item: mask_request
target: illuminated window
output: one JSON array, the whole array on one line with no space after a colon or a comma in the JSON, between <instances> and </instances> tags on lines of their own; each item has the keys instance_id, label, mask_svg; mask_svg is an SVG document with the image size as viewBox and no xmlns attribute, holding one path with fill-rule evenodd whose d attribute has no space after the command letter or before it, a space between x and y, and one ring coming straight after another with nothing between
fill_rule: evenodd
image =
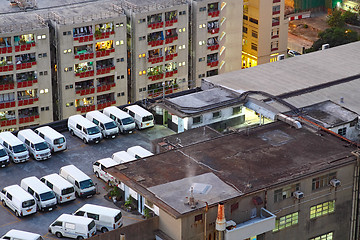
<instances>
[{"instance_id":1,"label":"illuminated window","mask_svg":"<svg viewBox=\"0 0 360 240\"><path fill-rule=\"evenodd\" d=\"M41 40L41 36L39 34L37 37L38 40Z\"/></svg>"},{"instance_id":2,"label":"illuminated window","mask_svg":"<svg viewBox=\"0 0 360 240\"><path fill-rule=\"evenodd\" d=\"M321 216L326 215L335 211L335 200L330 201L326 202L310 207L310 219L316 218Z\"/></svg>"},{"instance_id":3,"label":"illuminated window","mask_svg":"<svg viewBox=\"0 0 360 240\"><path fill-rule=\"evenodd\" d=\"M325 234L312 238L309 239L311 240L333 240L333 232L330 232Z\"/></svg>"},{"instance_id":4,"label":"illuminated window","mask_svg":"<svg viewBox=\"0 0 360 240\"><path fill-rule=\"evenodd\" d=\"M146 73L146 71L144 69L143 72L144 76Z\"/></svg>"},{"instance_id":5,"label":"illuminated window","mask_svg":"<svg viewBox=\"0 0 360 240\"><path fill-rule=\"evenodd\" d=\"M124 44L124 40L120 40L120 45L123 45Z\"/></svg>"},{"instance_id":6,"label":"illuminated window","mask_svg":"<svg viewBox=\"0 0 360 240\"><path fill-rule=\"evenodd\" d=\"M64 54L68 53L67 52L67 50L64 50Z\"/></svg>"},{"instance_id":7,"label":"illuminated window","mask_svg":"<svg viewBox=\"0 0 360 240\"><path fill-rule=\"evenodd\" d=\"M41 36L42 39L46 39L46 35L45 34Z\"/></svg>"},{"instance_id":8,"label":"illuminated window","mask_svg":"<svg viewBox=\"0 0 360 240\"><path fill-rule=\"evenodd\" d=\"M322 188L328 186L331 179L336 178L336 173L334 172L332 173L331 173L315 178L312 179L312 190L314 190Z\"/></svg>"},{"instance_id":9,"label":"illuminated window","mask_svg":"<svg viewBox=\"0 0 360 240\"><path fill-rule=\"evenodd\" d=\"M199 26L200 30L202 28L202 24L200 24Z\"/></svg>"},{"instance_id":10,"label":"illuminated window","mask_svg":"<svg viewBox=\"0 0 360 240\"><path fill-rule=\"evenodd\" d=\"M116 45L120 45L120 41L116 41L115 44Z\"/></svg>"},{"instance_id":11,"label":"illuminated window","mask_svg":"<svg viewBox=\"0 0 360 240\"><path fill-rule=\"evenodd\" d=\"M290 185L280 189L275 190L274 193L274 202L279 202L285 199L289 198L293 196L293 192L299 190L300 188L300 184L298 183L299 184Z\"/></svg>"},{"instance_id":12,"label":"illuminated window","mask_svg":"<svg viewBox=\"0 0 360 240\"><path fill-rule=\"evenodd\" d=\"M184 28L182 30L184 33L186 29Z\"/></svg>"},{"instance_id":13,"label":"illuminated window","mask_svg":"<svg viewBox=\"0 0 360 240\"><path fill-rule=\"evenodd\" d=\"M291 214L278 218L280 219L276 219L275 224L275 229L274 227L273 232L278 232L276 231L282 230L293 225L299 224L298 223L298 212L296 212Z\"/></svg>"},{"instance_id":14,"label":"illuminated window","mask_svg":"<svg viewBox=\"0 0 360 240\"><path fill-rule=\"evenodd\" d=\"M142 75L142 71L140 71L139 73L140 77Z\"/></svg>"}]
</instances>

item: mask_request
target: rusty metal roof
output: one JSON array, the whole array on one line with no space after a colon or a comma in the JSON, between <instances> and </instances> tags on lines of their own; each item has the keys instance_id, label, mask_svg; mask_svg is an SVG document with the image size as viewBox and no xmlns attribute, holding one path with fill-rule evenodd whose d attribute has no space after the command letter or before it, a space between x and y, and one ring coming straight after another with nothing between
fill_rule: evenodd
<instances>
[{"instance_id":1,"label":"rusty metal roof","mask_svg":"<svg viewBox=\"0 0 360 240\"><path fill-rule=\"evenodd\" d=\"M118 170L114 168L108 169L111 174L146 198L152 201L159 207L177 217L184 213L173 208L174 203L168 202L150 191L149 189L157 186L208 173L212 173L224 182L236 190L240 195L294 181L309 175L328 170L341 164L346 164L355 160L351 153L354 148L336 137L324 132L314 133L304 129L295 129L282 122L277 122L241 132L234 133L213 139L138 160L125 164L126 169ZM140 182L134 180L140 176L145 179ZM172 191L177 192L179 185L175 185Z\"/></svg>"}]
</instances>

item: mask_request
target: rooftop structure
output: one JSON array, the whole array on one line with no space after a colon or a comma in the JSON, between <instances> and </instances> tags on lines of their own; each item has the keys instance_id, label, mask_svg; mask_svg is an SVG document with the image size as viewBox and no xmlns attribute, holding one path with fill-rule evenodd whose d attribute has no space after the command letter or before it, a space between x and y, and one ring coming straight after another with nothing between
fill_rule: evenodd
<instances>
[{"instance_id":1,"label":"rooftop structure","mask_svg":"<svg viewBox=\"0 0 360 240\"><path fill-rule=\"evenodd\" d=\"M11 14L1 15L0 28L0 34L15 32L30 31L36 29L46 28L48 27L43 18L34 13L19 13L15 14Z\"/></svg>"},{"instance_id":2,"label":"rooftop structure","mask_svg":"<svg viewBox=\"0 0 360 240\"><path fill-rule=\"evenodd\" d=\"M266 92L285 100L289 103L299 108L314 104L323 101L330 100L356 112L360 114L360 108L358 94L358 90L360 87L360 72L359 68L360 60L358 56L360 53L360 42L352 43L332 48L295 57L276 62L238 71L228 73L203 79L202 85L206 88L216 85L230 89L240 93L253 90ZM283 112L288 111L288 108L273 102L270 104ZM258 98L263 100L269 98L265 96L258 96Z\"/></svg>"}]
</instances>

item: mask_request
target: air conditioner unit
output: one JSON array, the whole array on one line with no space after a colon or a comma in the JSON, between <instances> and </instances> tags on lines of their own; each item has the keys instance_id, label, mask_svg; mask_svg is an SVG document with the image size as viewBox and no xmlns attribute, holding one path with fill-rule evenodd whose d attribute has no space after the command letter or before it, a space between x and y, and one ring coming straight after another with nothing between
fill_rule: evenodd
<instances>
[{"instance_id":1,"label":"air conditioner unit","mask_svg":"<svg viewBox=\"0 0 360 240\"><path fill-rule=\"evenodd\" d=\"M283 60L285 59L285 55L283 54L279 55L278 54L277 59L278 61Z\"/></svg>"},{"instance_id":2,"label":"air conditioner unit","mask_svg":"<svg viewBox=\"0 0 360 240\"><path fill-rule=\"evenodd\" d=\"M303 198L304 197L304 193L300 191L297 191L293 192L293 194L294 198L299 199Z\"/></svg>"},{"instance_id":3,"label":"air conditioner unit","mask_svg":"<svg viewBox=\"0 0 360 240\"><path fill-rule=\"evenodd\" d=\"M323 44L322 46L322 50L328 49L330 46L329 44Z\"/></svg>"},{"instance_id":4,"label":"air conditioner unit","mask_svg":"<svg viewBox=\"0 0 360 240\"><path fill-rule=\"evenodd\" d=\"M330 185L334 187L337 187L341 185L341 181L337 179L333 179L330 181Z\"/></svg>"}]
</instances>

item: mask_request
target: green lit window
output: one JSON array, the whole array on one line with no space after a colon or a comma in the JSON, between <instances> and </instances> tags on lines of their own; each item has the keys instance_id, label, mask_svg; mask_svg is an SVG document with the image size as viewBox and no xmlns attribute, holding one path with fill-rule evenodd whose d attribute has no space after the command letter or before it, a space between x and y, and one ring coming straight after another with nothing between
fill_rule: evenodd
<instances>
[{"instance_id":1,"label":"green lit window","mask_svg":"<svg viewBox=\"0 0 360 240\"><path fill-rule=\"evenodd\" d=\"M333 240L333 232L329 232L329 233L321 235L322 236L313 237L315 238L311 238L308 240Z\"/></svg>"},{"instance_id":2,"label":"green lit window","mask_svg":"<svg viewBox=\"0 0 360 240\"><path fill-rule=\"evenodd\" d=\"M274 227L273 232L276 232L283 229L291 226L294 225L298 224L298 212L296 212L291 214L278 218L280 219L276 219L275 224L275 229Z\"/></svg>"},{"instance_id":3,"label":"green lit window","mask_svg":"<svg viewBox=\"0 0 360 240\"><path fill-rule=\"evenodd\" d=\"M335 200L333 200L331 201L325 202L311 207L310 210L310 219L311 219L332 213L335 211Z\"/></svg>"}]
</instances>

